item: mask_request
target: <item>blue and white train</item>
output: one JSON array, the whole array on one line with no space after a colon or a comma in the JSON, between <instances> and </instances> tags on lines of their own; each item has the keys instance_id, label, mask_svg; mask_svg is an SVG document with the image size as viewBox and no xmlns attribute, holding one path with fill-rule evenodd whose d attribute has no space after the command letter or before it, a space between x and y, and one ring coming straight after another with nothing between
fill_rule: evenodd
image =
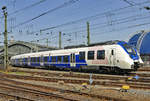
<instances>
[{"instance_id":1,"label":"blue and white train","mask_svg":"<svg viewBox=\"0 0 150 101\"><path fill-rule=\"evenodd\" d=\"M143 62L141 59L139 54L136 49L128 45L129 44L123 41L111 41L109 42L94 44L89 46L76 48L64 49L48 51L32 53L24 54L13 56L11 58L11 63L13 66L32 67L39 67L58 68L64 69L65 68L82 70L89 69L97 70L101 71L120 71L118 72L126 71L130 71L137 70Z\"/></svg>"}]
</instances>

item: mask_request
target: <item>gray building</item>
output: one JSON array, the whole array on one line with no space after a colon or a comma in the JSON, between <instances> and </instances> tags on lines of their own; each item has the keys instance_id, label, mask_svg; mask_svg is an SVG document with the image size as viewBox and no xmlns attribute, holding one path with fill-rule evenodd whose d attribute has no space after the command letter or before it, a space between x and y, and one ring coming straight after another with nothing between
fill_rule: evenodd
<instances>
[{"instance_id":1,"label":"gray building","mask_svg":"<svg viewBox=\"0 0 150 101\"><path fill-rule=\"evenodd\" d=\"M42 51L55 50L59 48L53 47L52 47L41 45L28 42L21 41L17 41L15 42L11 42L8 46L8 58L10 59L11 56L22 54L27 53L38 52ZM0 46L0 64L3 64L4 56L4 47L2 46Z\"/></svg>"}]
</instances>

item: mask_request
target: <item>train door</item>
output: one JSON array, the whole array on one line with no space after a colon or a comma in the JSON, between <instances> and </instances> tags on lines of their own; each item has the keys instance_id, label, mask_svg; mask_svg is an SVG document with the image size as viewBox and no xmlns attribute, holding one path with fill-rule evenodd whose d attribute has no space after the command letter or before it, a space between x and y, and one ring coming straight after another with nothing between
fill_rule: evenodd
<instances>
[{"instance_id":1,"label":"train door","mask_svg":"<svg viewBox=\"0 0 150 101\"><path fill-rule=\"evenodd\" d=\"M30 57L28 57L27 61L28 59L28 66L30 66Z\"/></svg>"},{"instance_id":2,"label":"train door","mask_svg":"<svg viewBox=\"0 0 150 101\"><path fill-rule=\"evenodd\" d=\"M71 53L70 58L70 65L71 67L75 67L76 66L75 59L75 53Z\"/></svg>"},{"instance_id":3,"label":"train door","mask_svg":"<svg viewBox=\"0 0 150 101\"><path fill-rule=\"evenodd\" d=\"M22 67L23 63L23 58L20 58L20 64Z\"/></svg>"},{"instance_id":4,"label":"train door","mask_svg":"<svg viewBox=\"0 0 150 101\"><path fill-rule=\"evenodd\" d=\"M43 59L43 55L41 55L40 60L40 66L44 66Z\"/></svg>"},{"instance_id":5,"label":"train door","mask_svg":"<svg viewBox=\"0 0 150 101\"><path fill-rule=\"evenodd\" d=\"M116 50L115 49L111 49L110 60L110 64L111 66L115 66L116 65L116 61L115 63L116 59L116 54L115 56Z\"/></svg>"}]
</instances>

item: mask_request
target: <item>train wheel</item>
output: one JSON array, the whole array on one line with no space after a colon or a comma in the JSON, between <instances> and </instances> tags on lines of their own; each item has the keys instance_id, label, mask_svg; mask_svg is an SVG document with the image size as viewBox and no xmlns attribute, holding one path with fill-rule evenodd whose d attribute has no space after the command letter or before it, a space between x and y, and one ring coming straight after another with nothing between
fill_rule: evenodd
<instances>
[{"instance_id":1,"label":"train wheel","mask_svg":"<svg viewBox=\"0 0 150 101\"><path fill-rule=\"evenodd\" d=\"M111 73L115 75L119 75L121 72L119 68L115 67L111 67Z\"/></svg>"},{"instance_id":2,"label":"train wheel","mask_svg":"<svg viewBox=\"0 0 150 101\"><path fill-rule=\"evenodd\" d=\"M107 68L105 67L99 67L99 73L104 73L105 74L109 72Z\"/></svg>"}]
</instances>

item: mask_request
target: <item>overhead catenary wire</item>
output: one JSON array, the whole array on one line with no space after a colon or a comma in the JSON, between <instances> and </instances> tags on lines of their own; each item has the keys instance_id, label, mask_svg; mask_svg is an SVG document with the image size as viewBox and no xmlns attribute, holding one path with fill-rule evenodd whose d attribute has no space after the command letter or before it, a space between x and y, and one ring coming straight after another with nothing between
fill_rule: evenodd
<instances>
[{"instance_id":1,"label":"overhead catenary wire","mask_svg":"<svg viewBox=\"0 0 150 101\"><path fill-rule=\"evenodd\" d=\"M132 6L135 5L127 0L123 0L123 1Z\"/></svg>"},{"instance_id":2,"label":"overhead catenary wire","mask_svg":"<svg viewBox=\"0 0 150 101\"><path fill-rule=\"evenodd\" d=\"M116 25L116 24L122 24L122 23L126 23L131 21L134 21L134 20L142 20L142 19L146 19L150 17L150 15L146 13L138 14L137 15L129 16L129 17L124 17L116 20L112 20L112 25ZM96 23L96 24L91 24L91 28L95 28L95 26L103 25L98 28L104 28L104 27L108 27L109 26L107 23L107 22L103 22L103 23ZM78 27L78 29L85 29L86 32L86 26L80 26L80 27ZM74 32L80 32L80 30L77 31L74 31ZM65 32L68 31L69 29L68 30L62 30L65 31ZM148 15L147 17L146 15ZM73 27L72 29L74 29ZM144 15L145 15L145 16ZM143 16L144 16L144 17ZM125 20L125 21L124 20ZM120 22L119 21L120 21ZM121 22L122 21L122 22ZM81 30L82 31L82 30Z\"/></svg>"},{"instance_id":3,"label":"overhead catenary wire","mask_svg":"<svg viewBox=\"0 0 150 101\"><path fill-rule=\"evenodd\" d=\"M141 17L129 19L126 19L126 21L122 21L122 19L118 20L113 20L111 21L116 22L111 25L116 25L130 22L141 20L145 19L149 19L150 15L147 16ZM101 28L108 27L110 25L105 24L102 26L97 27L100 29ZM98 25L102 25L100 24L95 24ZM93 24L93 26L94 26L94 25ZM95 28L96 28L96 27L95 26ZM93 27L93 29L94 29L94 28Z\"/></svg>"},{"instance_id":4,"label":"overhead catenary wire","mask_svg":"<svg viewBox=\"0 0 150 101\"><path fill-rule=\"evenodd\" d=\"M34 42L37 42L37 40L39 41L43 41L49 38L47 37L38 39L35 40L36 39L29 41L32 42L30 41ZM56 40L54 39L58 37L55 33L55 36L52 36L51 35L50 40Z\"/></svg>"},{"instance_id":5,"label":"overhead catenary wire","mask_svg":"<svg viewBox=\"0 0 150 101\"><path fill-rule=\"evenodd\" d=\"M150 15L146 16L141 16L144 14L138 14L136 15L127 17L116 20L112 20L112 22L116 22L111 25L116 25L130 22L141 20L145 19L149 19ZM105 23L93 24L91 26L91 30L99 29L103 29L102 28L110 26L110 25L107 24L107 22L103 22ZM81 27L83 28L72 32L63 32L65 33L69 33L72 34L70 33L81 32L86 32L87 31L86 27ZM94 27L97 26L99 27ZM146 13L145 15L147 15ZM136 17L138 18L135 18ZM100 25L102 26L99 26Z\"/></svg>"},{"instance_id":6,"label":"overhead catenary wire","mask_svg":"<svg viewBox=\"0 0 150 101\"><path fill-rule=\"evenodd\" d=\"M125 7L124 7L117 9L109 11L102 13L101 13L91 16L77 20L73 21L58 25L46 28L41 29L34 32L35 33L40 32L40 34L43 30L44 31L57 28L68 25L74 24L79 22L84 21L91 19L95 18L93 17L97 17L103 15L104 15L109 12L113 12L114 10L114 12L123 10L127 8L134 7L132 6L127 6ZM150 3L150 1L149 0L141 3L135 3L134 6L145 4ZM29 20L23 23L21 23L13 27L14 28L18 27L31 21L32 21L32 19ZM36 17L33 18L34 21L34 18L36 19L36 18L40 17L40 15Z\"/></svg>"},{"instance_id":7,"label":"overhead catenary wire","mask_svg":"<svg viewBox=\"0 0 150 101\"><path fill-rule=\"evenodd\" d=\"M73 21L62 24L54 26L41 29L40 31L44 31L57 28L68 25L74 24L79 22L88 20L98 16L105 15L106 13L116 11L114 12L119 11L120 11L127 8L132 7L138 5L147 4L145 3L150 3L150 1L149 0L141 3L136 3L132 6L131 5L129 6L124 7L117 9L116 9L102 13L101 13L91 16L84 18L83 18Z\"/></svg>"},{"instance_id":8,"label":"overhead catenary wire","mask_svg":"<svg viewBox=\"0 0 150 101\"><path fill-rule=\"evenodd\" d=\"M131 16L130 17L125 17L126 18L118 19L118 20L111 20L116 23L113 23L113 25L123 24L123 23L128 23L128 22L138 21L138 20L146 19L150 17L149 15L148 16L144 16L144 17L138 17L138 18L134 18L135 16L140 16L140 14L139 15ZM92 27L91 27L91 30L97 30L97 29L101 29L105 27L108 27L109 25L107 25L106 21L105 23L100 23L100 24L93 24L93 25L91 25ZM81 32L86 32L87 30L86 27L82 29L77 30L72 32L65 32L64 30L63 33L65 33L65 34L74 34L74 33L81 33ZM97 25L102 25L102 26L95 27L95 26L97 26ZM130 19L129 18L130 18ZM124 20L125 20L125 21ZM94 27L93 26L94 26Z\"/></svg>"},{"instance_id":9,"label":"overhead catenary wire","mask_svg":"<svg viewBox=\"0 0 150 101\"><path fill-rule=\"evenodd\" d=\"M22 8L10 13L8 13L8 16L10 16L23 11L26 10L27 10L36 6L48 0L41 0L37 2L27 6L23 8ZM1 17L0 18L5 18L3 16Z\"/></svg>"},{"instance_id":10,"label":"overhead catenary wire","mask_svg":"<svg viewBox=\"0 0 150 101\"><path fill-rule=\"evenodd\" d=\"M40 4L48 0L41 0L39 1L34 3L23 8L22 8L10 13L8 13L8 16L10 16L23 11L26 10L27 10ZM11 32L14 26L15 25L11 26L10 30L11 29L10 33ZM3 16L0 17L1 19L5 17Z\"/></svg>"},{"instance_id":11,"label":"overhead catenary wire","mask_svg":"<svg viewBox=\"0 0 150 101\"><path fill-rule=\"evenodd\" d=\"M144 16L143 18L143 15L148 15L143 13L141 14L139 14L127 17L121 18L116 20L112 20L112 22L116 22L112 24L114 25L123 24L124 23L131 22L136 20L136 21L149 18L149 16ZM106 23L108 22L103 22L105 23L93 24L91 26L91 30L100 29L104 28L105 27L110 26ZM86 32L86 27L81 27L84 29L73 31L75 32L68 32L62 31L66 34L70 34L68 33L72 34L70 33L75 33L79 32L77 33L82 32ZM101 25L103 26L98 26ZM94 27L97 26L99 27ZM33 33L35 33L34 31Z\"/></svg>"},{"instance_id":12,"label":"overhead catenary wire","mask_svg":"<svg viewBox=\"0 0 150 101\"><path fill-rule=\"evenodd\" d=\"M21 11L29 9L42 3L48 0L41 0L35 3L25 7L20 9L8 14L8 16L11 15L21 12Z\"/></svg>"},{"instance_id":13,"label":"overhead catenary wire","mask_svg":"<svg viewBox=\"0 0 150 101\"><path fill-rule=\"evenodd\" d=\"M121 22L126 22L126 21L122 21L122 20L120 20ZM138 24L136 26L143 26L143 25L138 25ZM115 30L114 31L117 31L117 29ZM127 20L130 20L127 18ZM77 32L75 31L74 33ZM91 19L93 19L92 17ZM118 22L119 24L120 22ZM58 26L57 28L59 28ZM144 25L146 25L144 24ZM97 17L97 16L96 16ZM119 19L118 20L119 20ZM113 21L113 20L112 20ZM128 21L129 22L129 21ZM116 23L115 23L116 24ZM61 26L60 26L61 27ZM129 27L130 28L130 27ZM133 27L132 27L133 28ZM41 30L42 31L42 30ZM112 31L113 31L113 30Z\"/></svg>"},{"instance_id":14,"label":"overhead catenary wire","mask_svg":"<svg viewBox=\"0 0 150 101\"><path fill-rule=\"evenodd\" d=\"M138 14L140 15L135 15L128 17L122 18L120 19L120 18L117 20L113 20L111 21L112 23L120 20L127 19L131 18L132 17L143 16L143 14ZM123 14L128 13L128 14L133 12L133 9L131 12L127 11L125 11L118 14ZM102 22L104 23L92 24L92 26L100 25L101 24L105 24L109 22ZM81 25L83 26L79 26L75 29L79 29L84 28L87 26L85 25ZM61 30L64 31L70 30L72 29L64 28ZM92 19L92 21L99 19L101 18L94 18L96 19ZM114 13L115 15L119 13ZM143 8L144 9L139 9L141 10L145 9ZM74 29L73 27L72 30ZM136 10L135 9L135 11L136 11ZM62 27L63 27L63 26L62 25ZM42 31L42 30L41 29L41 31Z\"/></svg>"},{"instance_id":15,"label":"overhead catenary wire","mask_svg":"<svg viewBox=\"0 0 150 101\"><path fill-rule=\"evenodd\" d=\"M27 23L32 22L32 21L37 19L43 16L53 12L57 10L68 6L77 2L78 1L80 0L69 0L69 1L62 4L58 6L43 13L37 16L32 18L17 25L12 28L15 28L21 26Z\"/></svg>"},{"instance_id":16,"label":"overhead catenary wire","mask_svg":"<svg viewBox=\"0 0 150 101\"><path fill-rule=\"evenodd\" d=\"M105 31L96 33L92 33L96 35L93 36L97 35L95 36L103 35L100 33L104 33L104 34L113 32L118 31L120 31L125 30L137 27L146 25L150 25L150 22L148 22L144 23L136 24L132 25L123 27L116 29L111 30L109 31Z\"/></svg>"},{"instance_id":17,"label":"overhead catenary wire","mask_svg":"<svg viewBox=\"0 0 150 101\"><path fill-rule=\"evenodd\" d=\"M148 22L144 23L136 24L124 27L116 29L114 29L110 31L104 31L102 32L94 33L92 34L96 34L96 36L100 35L100 33L108 33L118 31L124 30L137 27L146 25L150 25L150 22ZM55 38L57 38L56 36ZM46 39L46 38L45 37L45 39ZM56 40L55 39L55 41L56 41Z\"/></svg>"},{"instance_id":18,"label":"overhead catenary wire","mask_svg":"<svg viewBox=\"0 0 150 101\"><path fill-rule=\"evenodd\" d=\"M96 33L92 33L97 35L99 35L97 34L104 33L108 33L118 31L127 30L128 29L137 27L146 25L150 25L150 22L148 22L144 23L136 24L124 27L116 29L114 29L110 31L105 31Z\"/></svg>"},{"instance_id":19,"label":"overhead catenary wire","mask_svg":"<svg viewBox=\"0 0 150 101\"><path fill-rule=\"evenodd\" d=\"M110 12L113 13L113 15L117 15L117 14L120 15L120 14L125 14L128 13L129 14L130 13L136 12L138 10L142 11L142 10L145 10L145 7L139 9L135 9L134 10L133 9L128 11L117 12L116 10L115 12ZM101 15L99 17L97 16L95 18L93 17L93 19L91 17L92 21L102 18L102 17L106 17L107 16L107 13L109 13L109 12L106 12L105 14L101 16ZM51 27L51 29L45 29L45 30L43 30L42 29L40 31L46 31L47 30L55 29L55 27ZM62 24L62 26L58 26L58 27L56 27L56 28L63 27L63 26L66 26ZM68 23L68 25L71 25L71 24L76 24L76 23L71 23L70 24ZM63 29L63 31L69 30L65 28L65 29ZM90 18L85 20L87 20L90 21ZM145 4L145 2L140 5ZM82 28L86 26L82 26L80 28L82 27ZM147 2L147 3L150 3L150 2ZM75 29L73 28L73 29ZM136 5L135 5L136 6ZM114 22L114 21L113 21ZM78 22L77 23L78 23ZM79 27L78 27L79 28ZM38 32L38 31L37 32Z\"/></svg>"}]
</instances>

